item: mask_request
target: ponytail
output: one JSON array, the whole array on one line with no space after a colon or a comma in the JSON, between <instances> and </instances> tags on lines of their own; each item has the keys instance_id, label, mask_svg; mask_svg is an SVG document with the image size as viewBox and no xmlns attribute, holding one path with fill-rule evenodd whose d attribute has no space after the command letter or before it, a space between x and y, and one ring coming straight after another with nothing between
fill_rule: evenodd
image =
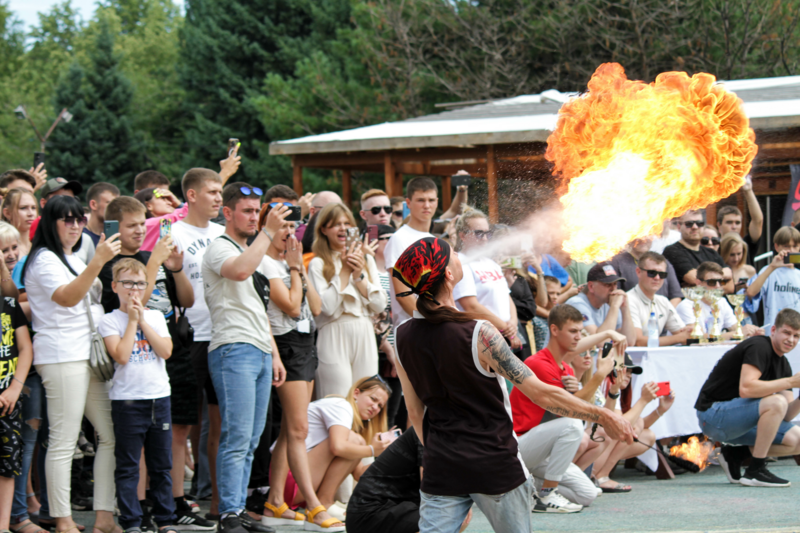
<instances>
[{"instance_id":1,"label":"ponytail","mask_svg":"<svg viewBox=\"0 0 800 533\"><path fill-rule=\"evenodd\" d=\"M435 301L423 295L417 299L417 310L422 314L425 319L433 324L438 324L448 322L462 323L477 320L488 320L489 316L481 313L467 312L460 311L455 308L443 305L438 305ZM441 280L432 286L430 292L439 295L447 279L443 277Z\"/></svg>"}]
</instances>

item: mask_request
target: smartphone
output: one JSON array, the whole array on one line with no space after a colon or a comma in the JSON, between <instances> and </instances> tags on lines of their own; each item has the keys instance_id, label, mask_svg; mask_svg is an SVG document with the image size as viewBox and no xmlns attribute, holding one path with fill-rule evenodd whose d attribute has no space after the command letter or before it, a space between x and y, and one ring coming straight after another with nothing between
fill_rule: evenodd
<instances>
[{"instance_id":1,"label":"smartphone","mask_svg":"<svg viewBox=\"0 0 800 533\"><path fill-rule=\"evenodd\" d=\"M235 153L233 152L238 152L238 150L241 145L239 139L235 138L229 138L228 143L228 155L229 157Z\"/></svg>"},{"instance_id":2,"label":"smartphone","mask_svg":"<svg viewBox=\"0 0 800 533\"><path fill-rule=\"evenodd\" d=\"M606 358L609 354L613 346L613 342L606 342L603 347L601 358ZM618 375L616 368L616 363L610 374L615 381Z\"/></svg>"},{"instance_id":3,"label":"smartphone","mask_svg":"<svg viewBox=\"0 0 800 533\"><path fill-rule=\"evenodd\" d=\"M160 234L159 238L163 238L171 234L171 221L168 219L162 219L160 222Z\"/></svg>"},{"instance_id":4,"label":"smartphone","mask_svg":"<svg viewBox=\"0 0 800 533\"><path fill-rule=\"evenodd\" d=\"M351 227L347 228L346 241L346 247L349 251L354 242L358 241L360 236L358 227Z\"/></svg>"},{"instance_id":5,"label":"smartphone","mask_svg":"<svg viewBox=\"0 0 800 533\"><path fill-rule=\"evenodd\" d=\"M403 201L402 206L403 215L402 215L404 220L408 217L410 213L410 209L408 208L407 203L406 201Z\"/></svg>"},{"instance_id":6,"label":"smartphone","mask_svg":"<svg viewBox=\"0 0 800 533\"><path fill-rule=\"evenodd\" d=\"M792 252L793 253L787 253L784 257L784 264L800 264L800 253L796 253Z\"/></svg>"},{"instance_id":7,"label":"smartphone","mask_svg":"<svg viewBox=\"0 0 800 533\"><path fill-rule=\"evenodd\" d=\"M451 185L456 187L463 186L469 186L472 181L472 177L469 175L452 175L451 178Z\"/></svg>"},{"instance_id":8,"label":"smartphone","mask_svg":"<svg viewBox=\"0 0 800 533\"><path fill-rule=\"evenodd\" d=\"M380 440L391 443L401 436L402 432L400 429L395 429L390 431L384 432L380 434Z\"/></svg>"},{"instance_id":9,"label":"smartphone","mask_svg":"<svg viewBox=\"0 0 800 533\"><path fill-rule=\"evenodd\" d=\"M372 243L374 241L378 239L378 226L376 225L368 225L367 228L367 233L369 240L368 242Z\"/></svg>"},{"instance_id":10,"label":"smartphone","mask_svg":"<svg viewBox=\"0 0 800 533\"><path fill-rule=\"evenodd\" d=\"M105 220L104 223L104 227L103 231L106 238L107 239L116 234L119 233L119 221L113 220Z\"/></svg>"},{"instance_id":11,"label":"smartphone","mask_svg":"<svg viewBox=\"0 0 800 533\"><path fill-rule=\"evenodd\" d=\"M288 214L284 220L287 221L294 221L296 222L302 220L302 208L299 206L287 206L289 210Z\"/></svg>"},{"instance_id":12,"label":"smartphone","mask_svg":"<svg viewBox=\"0 0 800 533\"><path fill-rule=\"evenodd\" d=\"M657 397L665 396L669 395L671 391L670 386L670 381L660 382L656 383L658 390L656 394Z\"/></svg>"},{"instance_id":13,"label":"smartphone","mask_svg":"<svg viewBox=\"0 0 800 533\"><path fill-rule=\"evenodd\" d=\"M45 153L43 152L34 152L33 167L35 171L39 165L45 163Z\"/></svg>"}]
</instances>

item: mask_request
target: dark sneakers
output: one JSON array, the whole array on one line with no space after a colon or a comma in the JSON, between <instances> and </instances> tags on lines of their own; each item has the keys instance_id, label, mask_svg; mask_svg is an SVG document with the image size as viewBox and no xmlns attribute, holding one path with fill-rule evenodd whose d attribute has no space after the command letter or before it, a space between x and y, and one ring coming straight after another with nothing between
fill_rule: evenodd
<instances>
[{"instance_id":1,"label":"dark sneakers","mask_svg":"<svg viewBox=\"0 0 800 533\"><path fill-rule=\"evenodd\" d=\"M274 529L268 526L263 525L258 521L252 518L247 512L247 510L243 510L239 515L239 517L242 527L251 533L274 533Z\"/></svg>"},{"instance_id":2,"label":"dark sneakers","mask_svg":"<svg viewBox=\"0 0 800 533\"><path fill-rule=\"evenodd\" d=\"M791 486L790 481L778 477L771 473L764 465L753 471L749 466L739 481L743 485L755 487L787 487Z\"/></svg>"},{"instance_id":3,"label":"dark sneakers","mask_svg":"<svg viewBox=\"0 0 800 533\"><path fill-rule=\"evenodd\" d=\"M192 511L191 507L184 501L180 500L176 502L176 519L174 525L175 528L181 531L216 531L216 524L203 518Z\"/></svg>"},{"instance_id":4,"label":"dark sneakers","mask_svg":"<svg viewBox=\"0 0 800 533\"><path fill-rule=\"evenodd\" d=\"M739 485L741 477L741 470L742 462L751 455L748 446L737 446L723 445L721 448L721 453L719 457L719 464L723 469L730 483Z\"/></svg>"},{"instance_id":5,"label":"dark sneakers","mask_svg":"<svg viewBox=\"0 0 800 533\"><path fill-rule=\"evenodd\" d=\"M220 519L220 524L219 533L247 533L247 530L242 526L241 522L240 517L234 514L228 514L225 518Z\"/></svg>"}]
</instances>

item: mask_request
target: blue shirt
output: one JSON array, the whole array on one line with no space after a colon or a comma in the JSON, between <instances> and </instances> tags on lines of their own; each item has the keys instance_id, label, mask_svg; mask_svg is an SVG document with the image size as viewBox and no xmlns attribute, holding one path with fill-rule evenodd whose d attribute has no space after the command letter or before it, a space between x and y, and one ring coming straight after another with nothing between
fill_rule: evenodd
<instances>
[{"instance_id":1,"label":"blue shirt","mask_svg":"<svg viewBox=\"0 0 800 533\"><path fill-rule=\"evenodd\" d=\"M783 267L775 270L765 281L758 296L754 298L747 298L744 305L744 310L751 314L757 311L763 301L764 325L769 326L774 325L776 315L783 309L788 307L800 311L800 271L795 268ZM752 284L755 276L747 284ZM760 274L768 267L764 267L759 273Z\"/></svg>"},{"instance_id":2,"label":"blue shirt","mask_svg":"<svg viewBox=\"0 0 800 533\"><path fill-rule=\"evenodd\" d=\"M19 259L13 270L12 275L12 279L19 290L25 288L22 282L22 273L24 269L28 257L27 255Z\"/></svg>"},{"instance_id":3,"label":"blue shirt","mask_svg":"<svg viewBox=\"0 0 800 533\"><path fill-rule=\"evenodd\" d=\"M551 276L557 278L562 286L565 286L569 281L569 274L558 262L553 256L547 254L543 254L541 263L542 273L547 276ZM539 274L529 266L528 270L533 274Z\"/></svg>"},{"instance_id":4,"label":"blue shirt","mask_svg":"<svg viewBox=\"0 0 800 533\"><path fill-rule=\"evenodd\" d=\"M581 312L585 326L591 325L598 327L602 325L608 315L610 308L609 304L604 304L598 309L594 308L589 301L587 295L581 292L570 299L565 303L572 306ZM618 331L622 326L622 313L618 312L616 328Z\"/></svg>"}]
</instances>

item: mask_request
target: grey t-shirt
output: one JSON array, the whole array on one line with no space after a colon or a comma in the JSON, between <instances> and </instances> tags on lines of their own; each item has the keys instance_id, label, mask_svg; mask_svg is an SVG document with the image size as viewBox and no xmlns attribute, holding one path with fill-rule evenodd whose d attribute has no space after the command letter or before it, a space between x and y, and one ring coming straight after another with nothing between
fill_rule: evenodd
<instances>
[{"instance_id":1,"label":"grey t-shirt","mask_svg":"<svg viewBox=\"0 0 800 533\"><path fill-rule=\"evenodd\" d=\"M202 264L202 273L205 301L208 307L212 325L211 339L209 347L209 352L223 345L237 343L249 343L266 353L272 353L269 320L262 300L254 287L252 276L241 282L228 279L221 275L221 269L226 260L240 255L243 250L223 236L215 239L206 249Z\"/></svg>"},{"instance_id":2,"label":"grey t-shirt","mask_svg":"<svg viewBox=\"0 0 800 533\"><path fill-rule=\"evenodd\" d=\"M313 333L315 329L314 317L309 307L307 299L304 294L299 317L295 318L285 313L271 300L268 307L268 317L275 336L283 335L294 330L304 333ZM292 289L291 272L285 261L279 261L265 255L259 268L269 280L280 279L288 290Z\"/></svg>"},{"instance_id":3,"label":"grey t-shirt","mask_svg":"<svg viewBox=\"0 0 800 533\"><path fill-rule=\"evenodd\" d=\"M598 327L604 322L609 312L610 307L609 304L604 304L598 309L594 308L589 301L587 295L583 293L580 293L570 299L565 303L574 307L580 311L583 316L584 326L592 325ZM622 325L622 313L618 312L617 324L615 329L619 330Z\"/></svg>"}]
</instances>

